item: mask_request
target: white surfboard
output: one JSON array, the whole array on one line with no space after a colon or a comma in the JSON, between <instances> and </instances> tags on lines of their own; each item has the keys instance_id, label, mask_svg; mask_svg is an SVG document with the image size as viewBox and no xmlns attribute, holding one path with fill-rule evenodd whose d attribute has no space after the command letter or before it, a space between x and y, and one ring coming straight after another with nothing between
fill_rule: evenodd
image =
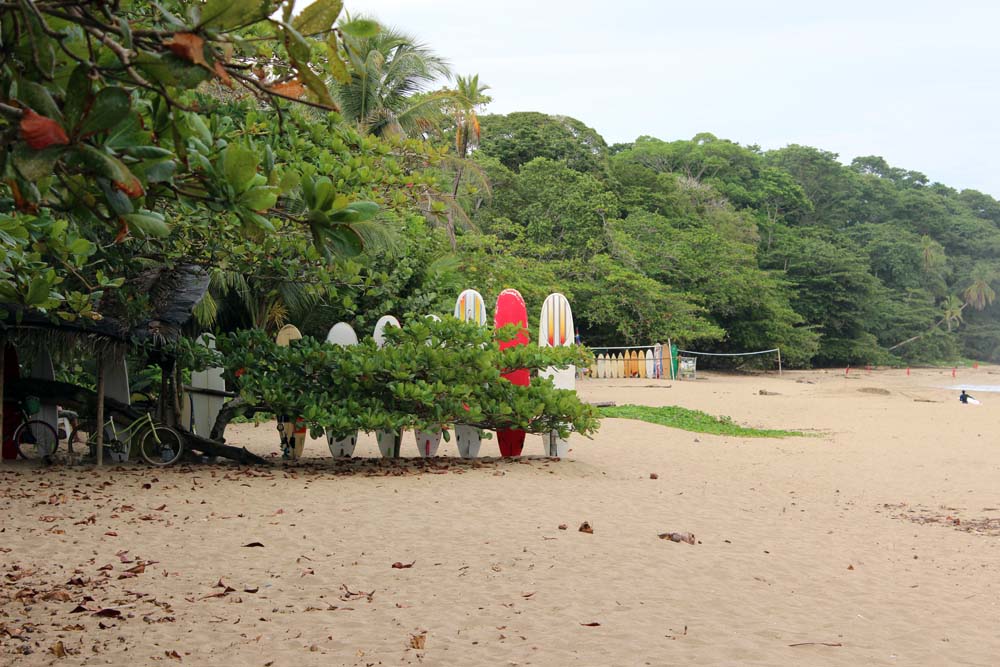
<instances>
[{"instance_id":1,"label":"white surfboard","mask_svg":"<svg viewBox=\"0 0 1000 667\"><path fill-rule=\"evenodd\" d=\"M606 356L603 354L599 354L596 359L596 369L597 367L596 376L598 378L605 378L606 360Z\"/></svg>"},{"instance_id":2,"label":"white surfboard","mask_svg":"<svg viewBox=\"0 0 1000 667\"><path fill-rule=\"evenodd\" d=\"M565 296L559 293L553 293L548 296L543 303L539 319L539 347L561 347L573 345L575 340L575 332L571 307ZM574 365L561 370L551 367L539 371L539 376L551 378L556 389L576 390L576 370ZM557 431L543 434L543 449L546 456L563 457L568 453L568 440L559 438Z\"/></svg>"},{"instance_id":3,"label":"white surfboard","mask_svg":"<svg viewBox=\"0 0 1000 667\"><path fill-rule=\"evenodd\" d=\"M646 356L645 361L646 366L645 371L645 377L650 378L656 378L655 369L655 353L653 349L651 349L644 352Z\"/></svg>"},{"instance_id":4,"label":"white surfboard","mask_svg":"<svg viewBox=\"0 0 1000 667\"><path fill-rule=\"evenodd\" d=\"M199 436L207 438L215 424L216 419L224 404L225 400L224 396L213 396L192 392L191 401L192 418L194 430ZM223 376L223 369L218 367L192 373L191 384L193 389L206 389L223 392L226 388ZM216 346L214 334L206 333L198 337L196 342L201 345L214 350Z\"/></svg>"},{"instance_id":5,"label":"white surfboard","mask_svg":"<svg viewBox=\"0 0 1000 667\"><path fill-rule=\"evenodd\" d=\"M383 457L388 458L398 458L400 454L400 450L402 434L391 431L377 430L376 435L378 446ZM385 315L378 320L373 335L374 340L379 348L383 348L386 344L385 329L388 327L400 327L399 321L393 316L389 315Z\"/></svg>"},{"instance_id":6,"label":"white surfboard","mask_svg":"<svg viewBox=\"0 0 1000 667\"><path fill-rule=\"evenodd\" d=\"M464 322L472 322L484 327L487 322L487 316L484 299L479 292L473 289L467 289L460 293L455 305L454 316L458 319Z\"/></svg>"},{"instance_id":7,"label":"white surfboard","mask_svg":"<svg viewBox=\"0 0 1000 667\"><path fill-rule=\"evenodd\" d=\"M329 449L333 458L352 457L359 437L357 429L353 431L339 436L328 430L326 434ZM351 326L344 322L337 322L329 331L326 338L328 344L344 347L357 345L359 341L357 334Z\"/></svg>"},{"instance_id":8,"label":"white surfboard","mask_svg":"<svg viewBox=\"0 0 1000 667\"><path fill-rule=\"evenodd\" d=\"M50 352L47 348L41 347L35 355L31 368L31 378L52 381L55 379L54 368ZM33 417L47 423L57 430L57 424L58 412L56 404L51 402L42 402L40 412Z\"/></svg>"},{"instance_id":9,"label":"white surfboard","mask_svg":"<svg viewBox=\"0 0 1000 667\"><path fill-rule=\"evenodd\" d=\"M462 321L474 323L479 326L487 326L487 314L484 300L480 293L473 289L465 289L457 298L453 316ZM466 424L455 423L455 441L461 457L466 458L478 458L481 446L481 434L478 427Z\"/></svg>"},{"instance_id":10,"label":"white surfboard","mask_svg":"<svg viewBox=\"0 0 1000 667\"><path fill-rule=\"evenodd\" d=\"M282 436L283 446L288 447L283 453L293 460L300 458L304 448L306 434L307 430L304 423L294 416L285 416L285 420L278 425ZM282 327L276 335L276 344L282 347L288 347L292 341L301 339L303 334L293 325L289 324Z\"/></svg>"},{"instance_id":11,"label":"white surfboard","mask_svg":"<svg viewBox=\"0 0 1000 667\"><path fill-rule=\"evenodd\" d=\"M969 397L971 398L968 398L967 404L972 405L979 405L982 403L977 399L973 398Z\"/></svg>"},{"instance_id":12,"label":"white surfboard","mask_svg":"<svg viewBox=\"0 0 1000 667\"><path fill-rule=\"evenodd\" d=\"M116 400L127 405L131 405L131 395L126 361L123 354L120 356L113 353L104 356L102 364L104 372L105 384L105 396ZM116 418L116 427L119 434L119 438L126 446L123 451L115 451L105 448L105 462L110 458L111 462L126 462L129 458L129 439L128 434L123 432L127 425Z\"/></svg>"}]
</instances>

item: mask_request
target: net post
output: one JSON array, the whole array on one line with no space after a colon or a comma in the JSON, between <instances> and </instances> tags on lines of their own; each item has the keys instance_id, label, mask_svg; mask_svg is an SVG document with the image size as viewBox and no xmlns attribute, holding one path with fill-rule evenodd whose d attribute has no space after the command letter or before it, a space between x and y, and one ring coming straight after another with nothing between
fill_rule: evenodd
<instances>
[{"instance_id":1,"label":"net post","mask_svg":"<svg viewBox=\"0 0 1000 667\"><path fill-rule=\"evenodd\" d=\"M777 348L777 354L778 366L779 376L782 375L782 362L780 348Z\"/></svg>"}]
</instances>

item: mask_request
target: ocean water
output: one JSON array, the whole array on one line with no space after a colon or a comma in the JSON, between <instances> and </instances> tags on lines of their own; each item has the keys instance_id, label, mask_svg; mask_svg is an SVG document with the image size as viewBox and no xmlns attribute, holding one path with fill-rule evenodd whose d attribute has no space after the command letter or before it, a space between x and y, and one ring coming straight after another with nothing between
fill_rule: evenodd
<instances>
[{"instance_id":1,"label":"ocean water","mask_svg":"<svg viewBox=\"0 0 1000 667\"><path fill-rule=\"evenodd\" d=\"M942 388L958 391L964 390L972 394L976 392L1000 392L1000 385L954 385Z\"/></svg>"}]
</instances>

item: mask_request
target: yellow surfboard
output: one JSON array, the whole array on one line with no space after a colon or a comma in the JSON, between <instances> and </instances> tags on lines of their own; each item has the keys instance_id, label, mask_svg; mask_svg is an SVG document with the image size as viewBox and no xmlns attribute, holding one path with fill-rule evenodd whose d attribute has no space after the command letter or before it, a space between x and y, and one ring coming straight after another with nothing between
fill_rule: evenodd
<instances>
[{"instance_id":1,"label":"yellow surfboard","mask_svg":"<svg viewBox=\"0 0 1000 667\"><path fill-rule=\"evenodd\" d=\"M647 378L646 365L646 353L643 349L638 352L638 376L641 378Z\"/></svg>"}]
</instances>

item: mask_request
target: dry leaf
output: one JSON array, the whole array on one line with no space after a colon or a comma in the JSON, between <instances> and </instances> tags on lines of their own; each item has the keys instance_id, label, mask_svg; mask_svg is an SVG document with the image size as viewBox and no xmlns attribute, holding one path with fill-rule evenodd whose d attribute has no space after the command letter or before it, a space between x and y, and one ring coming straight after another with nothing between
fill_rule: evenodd
<instances>
[{"instance_id":1,"label":"dry leaf","mask_svg":"<svg viewBox=\"0 0 1000 667\"><path fill-rule=\"evenodd\" d=\"M655 480L659 478L657 473L650 473L649 478Z\"/></svg>"},{"instance_id":2,"label":"dry leaf","mask_svg":"<svg viewBox=\"0 0 1000 667\"><path fill-rule=\"evenodd\" d=\"M183 661L179 653L174 650L169 651L165 651L165 656L169 658L174 659L178 661Z\"/></svg>"},{"instance_id":3,"label":"dry leaf","mask_svg":"<svg viewBox=\"0 0 1000 667\"><path fill-rule=\"evenodd\" d=\"M593 529L587 521L584 521L579 528L579 532L587 533L588 534L593 534Z\"/></svg>"},{"instance_id":4,"label":"dry leaf","mask_svg":"<svg viewBox=\"0 0 1000 667\"><path fill-rule=\"evenodd\" d=\"M424 649L426 641L426 634L422 634L416 635L411 635L409 644L411 648L418 649Z\"/></svg>"},{"instance_id":5,"label":"dry leaf","mask_svg":"<svg viewBox=\"0 0 1000 667\"><path fill-rule=\"evenodd\" d=\"M582 626L589 627L597 627L601 625L599 622L591 622L587 623L583 623L579 624Z\"/></svg>"},{"instance_id":6,"label":"dry leaf","mask_svg":"<svg viewBox=\"0 0 1000 667\"><path fill-rule=\"evenodd\" d=\"M567 530L567 524L560 524L558 527L559 530Z\"/></svg>"},{"instance_id":7,"label":"dry leaf","mask_svg":"<svg viewBox=\"0 0 1000 667\"><path fill-rule=\"evenodd\" d=\"M163 41L173 54L187 61L209 67L204 55L204 39L195 34L187 32L178 32L169 40Z\"/></svg>"},{"instance_id":8,"label":"dry leaf","mask_svg":"<svg viewBox=\"0 0 1000 667\"><path fill-rule=\"evenodd\" d=\"M122 615L120 610L109 608L104 608L98 611L97 611L92 614L94 616L112 618L117 618Z\"/></svg>"},{"instance_id":9,"label":"dry leaf","mask_svg":"<svg viewBox=\"0 0 1000 667\"><path fill-rule=\"evenodd\" d=\"M405 569L410 568L414 565L415 561L405 564L401 562L397 562L393 563L391 567L394 569Z\"/></svg>"},{"instance_id":10,"label":"dry leaf","mask_svg":"<svg viewBox=\"0 0 1000 667\"><path fill-rule=\"evenodd\" d=\"M64 646L62 641L57 641L49 650L52 654L59 658L66 657L67 653Z\"/></svg>"},{"instance_id":11,"label":"dry leaf","mask_svg":"<svg viewBox=\"0 0 1000 667\"><path fill-rule=\"evenodd\" d=\"M305 94L306 90L303 84L296 79L285 82L278 83L268 88L269 91L282 96L296 99Z\"/></svg>"},{"instance_id":12,"label":"dry leaf","mask_svg":"<svg viewBox=\"0 0 1000 667\"><path fill-rule=\"evenodd\" d=\"M244 548L257 547L264 547L264 544L260 542L252 542L247 544L243 545Z\"/></svg>"}]
</instances>

